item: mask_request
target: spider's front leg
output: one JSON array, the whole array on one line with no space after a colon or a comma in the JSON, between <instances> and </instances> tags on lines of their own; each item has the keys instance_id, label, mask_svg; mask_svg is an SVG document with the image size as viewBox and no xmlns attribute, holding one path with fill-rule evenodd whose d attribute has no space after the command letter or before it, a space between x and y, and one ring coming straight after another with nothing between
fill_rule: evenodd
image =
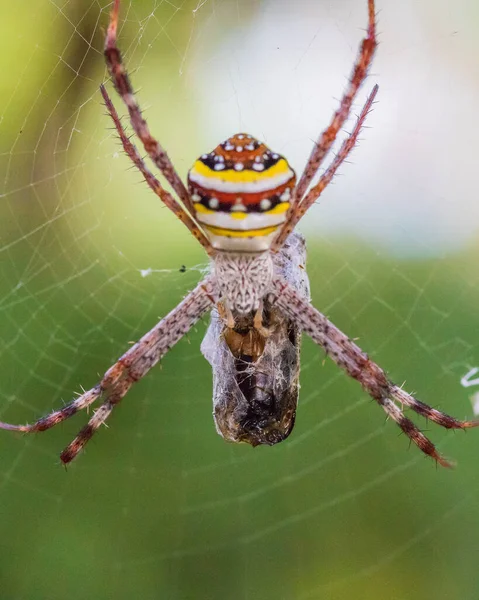
<instances>
[{"instance_id":1,"label":"spider's front leg","mask_svg":"<svg viewBox=\"0 0 479 600\"><path fill-rule=\"evenodd\" d=\"M0 428L28 433L44 431L65 420L90 405L103 395L105 401L95 412L86 425L60 455L62 462L66 464L72 461L96 431L106 420L115 406L125 395L134 383L146 375L149 371L193 326L213 305L216 285L213 277L209 276L202 281L182 302L126 352L119 359L105 374L97 385L74 400L63 408L48 415L31 424L23 425L14 425L0 422Z\"/></svg>"},{"instance_id":2,"label":"spider's front leg","mask_svg":"<svg viewBox=\"0 0 479 600\"><path fill-rule=\"evenodd\" d=\"M448 429L464 429L479 426L479 420L460 421L419 401L389 380L384 371L375 363L352 341L321 313L313 307L283 279L277 277L273 282L273 292L276 297L276 305L319 345L323 348L328 356L350 376L358 381L374 400L383 407L387 415L393 419L407 436L425 453L447 468L454 465L439 453L434 445L403 412L396 403L407 406L419 414Z\"/></svg>"}]
</instances>

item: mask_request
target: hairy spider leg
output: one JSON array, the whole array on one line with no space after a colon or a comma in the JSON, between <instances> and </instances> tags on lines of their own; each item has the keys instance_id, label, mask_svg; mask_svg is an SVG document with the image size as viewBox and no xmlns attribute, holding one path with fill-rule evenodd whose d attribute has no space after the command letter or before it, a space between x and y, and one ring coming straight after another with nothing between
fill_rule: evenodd
<instances>
[{"instance_id":1,"label":"hairy spider leg","mask_svg":"<svg viewBox=\"0 0 479 600\"><path fill-rule=\"evenodd\" d=\"M377 46L375 16L375 9L374 0L368 0L368 21L367 36L362 41L358 57L354 66L346 89L341 100L339 108L335 113L329 125L320 135L313 149L300 179L296 190L298 203L300 202L325 157L335 140L338 133L348 118L350 113L351 107L360 88L366 77Z\"/></svg>"},{"instance_id":2,"label":"hairy spider leg","mask_svg":"<svg viewBox=\"0 0 479 600\"><path fill-rule=\"evenodd\" d=\"M186 296L182 302L121 356L115 364L107 370L100 382L92 389L84 393L63 408L48 415L31 424L16 425L0 422L0 428L28 433L43 431L65 420L91 404L101 396L104 396L104 402L95 412L73 441L64 449L60 456L62 463L67 464L73 460L108 417L133 384L146 375L158 362L193 326L214 304L213 296L215 285L212 277L207 277L193 290Z\"/></svg>"},{"instance_id":3,"label":"hairy spider leg","mask_svg":"<svg viewBox=\"0 0 479 600\"><path fill-rule=\"evenodd\" d=\"M332 163L321 177L316 185L311 189L300 203L296 203L292 205L292 209L285 223L271 246L272 252L277 252L294 229L300 220L329 184L333 178L337 170L347 157L355 145L364 122L372 107L379 88L376 84L372 90L364 105L353 130L349 136L345 139Z\"/></svg>"},{"instance_id":4,"label":"hairy spider leg","mask_svg":"<svg viewBox=\"0 0 479 600\"><path fill-rule=\"evenodd\" d=\"M193 219L173 197L170 193L163 188L160 183L147 167L143 160L139 154L137 149L127 136L123 128L116 110L103 84L100 88L109 116L112 118L124 149L126 153L143 175L145 180L149 186L160 198L163 202L188 229L205 249L210 256L213 254L213 249L208 239Z\"/></svg>"},{"instance_id":5,"label":"hairy spider leg","mask_svg":"<svg viewBox=\"0 0 479 600\"><path fill-rule=\"evenodd\" d=\"M188 192L166 152L157 140L152 137L148 126L142 115L141 110L137 102L126 70L123 64L121 54L117 46L117 34L120 0L114 0L105 42L104 53L107 66L116 90L128 109L133 129L142 142L146 151L190 212L192 208Z\"/></svg>"},{"instance_id":6,"label":"hairy spider leg","mask_svg":"<svg viewBox=\"0 0 479 600\"><path fill-rule=\"evenodd\" d=\"M284 279L274 278L273 287L277 304L284 312L300 326L304 333L310 336L314 342L321 346L330 358L351 377L357 380L367 392L399 426L414 444L444 467L451 467L455 465L439 453L434 445L410 419L406 417L395 401L407 406L419 414L447 429L466 429L479 426L479 420L460 421L419 401L390 381L384 371L375 363L361 349L322 314L312 306L303 298Z\"/></svg>"}]
</instances>

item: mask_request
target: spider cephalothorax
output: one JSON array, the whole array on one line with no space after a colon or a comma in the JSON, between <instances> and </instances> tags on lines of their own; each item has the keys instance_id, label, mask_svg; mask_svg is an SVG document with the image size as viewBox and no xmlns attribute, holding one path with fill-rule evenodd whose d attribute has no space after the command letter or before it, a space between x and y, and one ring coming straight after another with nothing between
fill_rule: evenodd
<instances>
[{"instance_id":1,"label":"spider cephalothorax","mask_svg":"<svg viewBox=\"0 0 479 600\"><path fill-rule=\"evenodd\" d=\"M213 271L218 283L219 299L225 302L228 309L241 315L245 315L253 311L257 311L263 298L268 294L273 277L274 269L271 255L266 252L258 253L219 252L214 261Z\"/></svg>"},{"instance_id":2,"label":"spider cephalothorax","mask_svg":"<svg viewBox=\"0 0 479 600\"><path fill-rule=\"evenodd\" d=\"M290 208L296 179L294 172L284 157L271 151L267 146L248 134L242 133L233 136L217 146L211 153L202 155L194 164L188 175L188 186L196 219L202 225L214 248L220 250L253 251L264 251L269 249L279 227L285 222L287 213Z\"/></svg>"},{"instance_id":3,"label":"spider cephalothorax","mask_svg":"<svg viewBox=\"0 0 479 600\"><path fill-rule=\"evenodd\" d=\"M127 107L132 127L153 162L160 170L182 203L167 191L148 168L137 149L126 134L115 108L103 84L100 90L126 153L143 175L148 185L185 225L204 248L211 260L211 272L173 310L121 356L94 387L80 395L67 405L29 425L0 424L0 428L25 432L43 431L59 423L102 398L103 402L77 436L60 455L65 465L76 456L136 381L142 378L194 325L207 311L212 311L212 320L201 349L213 368L215 420L218 432L228 440L256 445L277 443L289 435L294 423L298 394L300 336L303 331L350 377L356 379L385 412L422 451L444 466L452 465L403 411L404 406L446 428L463 429L479 426L479 421L460 421L421 402L388 379L386 373L346 335L310 304L308 280L304 271L305 248L303 239L292 230L325 189L353 148L378 91L374 86L350 134L344 141L328 168L319 176L319 169L350 113L352 104L367 73L376 48L374 0L368 0L368 29L339 108L315 144L297 185L294 172L286 160L249 135L242 133L233 136L196 161L189 173L187 189L161 145L151 134L137 102L116 42L120 0L114 0L105 46L105 57L115 88Z\"/></svg>"}]
</instances>

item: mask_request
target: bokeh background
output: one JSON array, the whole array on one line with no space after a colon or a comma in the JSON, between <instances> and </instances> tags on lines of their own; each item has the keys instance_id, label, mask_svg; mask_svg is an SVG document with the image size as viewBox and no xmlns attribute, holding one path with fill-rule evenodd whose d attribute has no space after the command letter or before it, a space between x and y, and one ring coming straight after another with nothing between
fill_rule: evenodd
<instances>
[{"instance_id":1,"label":"bokeh background","mask_svg":"<svg viewBox=\"0 0 479 600\"><path fill-rule=\"evenodd\" d=\"M88 417L83 414L46 433L28 437L0 431L0 598L10 599L304 599L477 599L479 595L479 431L453 434L422 422L443 453L458 460L456 471L440 469L414 449L354 382L349 381L309 340L304 341L301 397L295 430L288 440L271 449L229 445L216 434L211 414L211 371L198 349L207 321L203 322L131 393L66 473L57 457ZM0 25L0 420L29 422L95 384L107 367L194 286L207 262L199 246L141 181L121 151L102 106L98 86L106 77L101 51L109 6L101 0L2 3ZM479 205L477 201L478 5L472 0L378 1L380 47L358 107L375 81L380 85L379 100L351 160L301 225L309 243L309 266L314 303L387 369L393 379L426 401L461 418L474 414L470 399L478 387L463 388L461 378L479 363ZM247 130L287 156L298 171L336 106L357 51L366 20L366 0L124 0L120 43L152 131L160 138L183 176L194 159L237 130Z\"/></svg>"}]
</instances>

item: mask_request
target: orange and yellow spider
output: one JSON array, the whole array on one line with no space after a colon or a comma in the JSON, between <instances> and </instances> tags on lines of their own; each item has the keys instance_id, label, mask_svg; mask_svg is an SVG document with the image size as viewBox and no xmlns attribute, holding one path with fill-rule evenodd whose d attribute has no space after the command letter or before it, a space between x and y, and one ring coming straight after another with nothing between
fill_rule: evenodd
<instances>
[{"instance_id":1,"label":"orange and yellow spider","mask_svg":"<svg viewBox=\"0 0 479 600\"><path fill-rule=\"evenodd\" d=\"M310 336L338 366L358 382L422 451L444 466L452 464L438 452L434 445L402 411L404 406L446 428L465 429L479 425L479 421L459 421L421 402L390 381L384 371L321 313L310 304L308 279L304 269L305 247L303 238L294 231L295 226L324 190L352 149L377 94L378 86L374 86L351 133L345 140L330 165L312 186L313 180L349 114L358 90L365 79L376 48L374 0L368 0L368 27L344 95L329 125L318 138L298 183L295 174L286 159L247 133L236 134L196 161L188 175L188 188L184 185L163 148L151 135L135 97L117 45L117 30L120 0L114 0L105 45L106 62L115 88L128 110L132 127L150 157L177 194L179 201L166 191L145 164L138 151L127 136L105 87L101 85L101 93L126 153L141 172L149 186L186 226L205 249L211 261L211 271L183 301L147 333L109 368L99 383L63 408L27 425L0 424L0 428L24 432L43 431L63 421L102 397L103 402L77 436L61 454L62 463L69 463L80 451L134 383L143 377L192 327L207 311L213 311L213 318L202 346L203 353L213 366L214 384L214 415L218 432L228 440L256 445L277 443L288 436L293 427L298 397L299 353L301 331Z\"/></svg>"}]
</instances>

